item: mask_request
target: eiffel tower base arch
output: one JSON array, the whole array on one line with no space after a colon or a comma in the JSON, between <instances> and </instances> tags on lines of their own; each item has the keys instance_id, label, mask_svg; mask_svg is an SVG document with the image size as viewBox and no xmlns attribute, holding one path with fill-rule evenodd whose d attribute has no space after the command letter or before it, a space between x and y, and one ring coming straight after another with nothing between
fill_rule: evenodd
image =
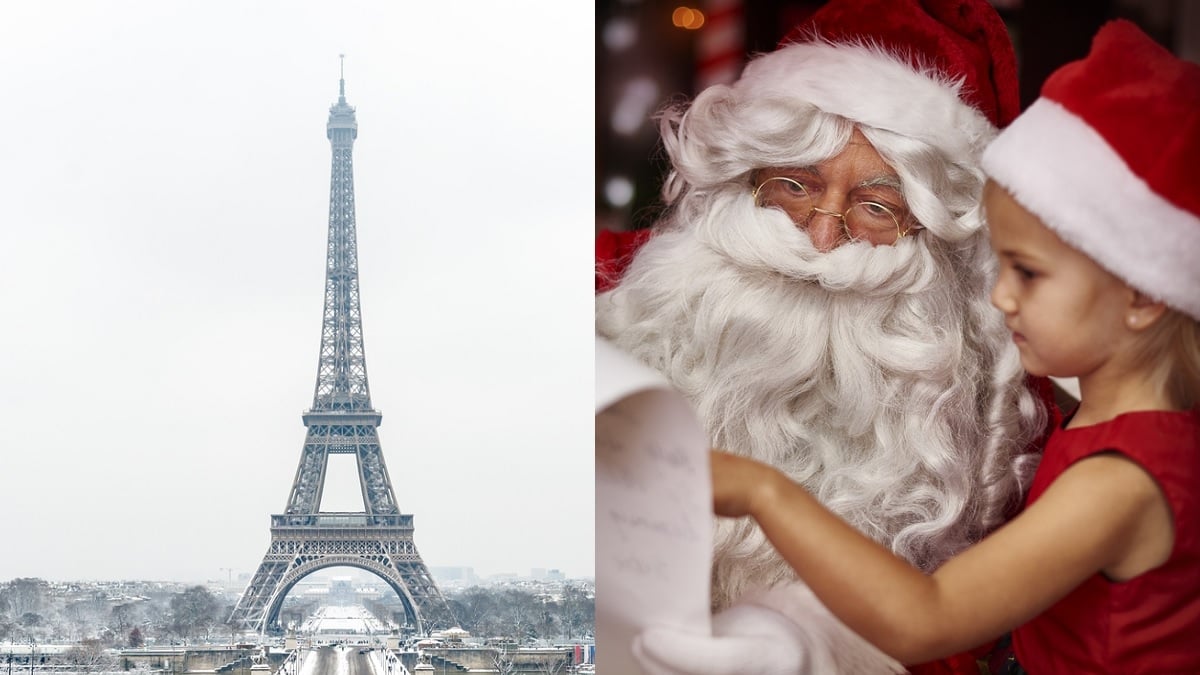
<instances>
[{"instance_id":1,"label":"eiffel tower base arch","mask_svg":"<svg viewBox=\"0 0 1200 675\"><path fill-rule=\"evenodd\" d=\"M284 600L293 586L306 576L321 569L337 566L355 567L377 575L395 591L418 634L426 634L436 629L448 628L452 618L450 610L418 553L412 539L412 515L366 516L359 513L325 513L315 516L273 516L272 538L268 551L230 617L230 623L237 629L262 633L279 631L278 617Z\"/></svg>"}]
</instances>

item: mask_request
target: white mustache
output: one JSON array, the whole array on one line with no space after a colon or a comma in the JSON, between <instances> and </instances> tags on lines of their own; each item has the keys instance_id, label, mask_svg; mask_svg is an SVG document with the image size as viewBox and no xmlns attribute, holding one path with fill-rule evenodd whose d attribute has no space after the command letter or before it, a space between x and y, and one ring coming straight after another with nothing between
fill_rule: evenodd
<instances>
[{"instance_id":1,"label":"white mustache","mask_svg":"<svg viewBox=\"0 0 1200 675\"><path fill-rule=\"evenodd\" d=\"M799 281L817 283L830 292L850 291L867 296L886 296L901 292L918 293L935 283L937 276L927 250L918 243L917 236L902 238L892 245L874 246L866 242L848 242L828 252L817 250L805 230L796 226L781 210L756 206L750 193L741 186L727 186L711 197L709 214L693 222L691 228L696 239L746 271L778 274Z\"/></svg>"}]
</instances>

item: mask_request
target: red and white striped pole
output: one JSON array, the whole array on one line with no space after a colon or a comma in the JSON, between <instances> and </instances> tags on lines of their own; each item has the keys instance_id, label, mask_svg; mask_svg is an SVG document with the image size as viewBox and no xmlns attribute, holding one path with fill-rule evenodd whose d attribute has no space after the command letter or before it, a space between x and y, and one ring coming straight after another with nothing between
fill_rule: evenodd
<instances>
[{"instance_id":1,"label":"red and white striped pole","mask_svg":"<svg viewBox=\"0 0 1200 675\"><path fill-rule=\"evenodd\" d=\"M728 84L734 82L740 74L745 60L745 30L742 0L707 0L702 4L705 20L698 34L696 54L696 92L715 84Z\"/></svg>"}]
</instances>

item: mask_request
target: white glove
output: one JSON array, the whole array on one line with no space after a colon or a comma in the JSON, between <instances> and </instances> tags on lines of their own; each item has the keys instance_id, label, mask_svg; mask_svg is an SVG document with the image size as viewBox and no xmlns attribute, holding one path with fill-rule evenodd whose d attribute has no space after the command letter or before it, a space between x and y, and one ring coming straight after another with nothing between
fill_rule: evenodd
<instances>
[{"instance_id":1,"label":"white glove","mask_svg":"<svg viewBox=\"0 0 1200 675\"><path fill-rule=\"evenodd\" d=\"M647 673L654 675L890 675L908 672L904 667L853 632L833 616L803 583L794 582L746 595L727 609L713 616L712 636L691 634L664 628L649 628L636 638L632 647L634 656Z\"/></svg>"},{"instance_id":2,"label":"white glove","mask_svg":"<svg viewBox=\"0 0 1200 675\"><path fill-rule=\"evenodd\" d=\"M713 635L698 635L665 628L649 628L635 638L632 648L634 657L649 675L779 675L803 672L806 660L797 626L780 613L768 608L749 604L733 606L713 616Z\"/></svg>"}]
</instances>

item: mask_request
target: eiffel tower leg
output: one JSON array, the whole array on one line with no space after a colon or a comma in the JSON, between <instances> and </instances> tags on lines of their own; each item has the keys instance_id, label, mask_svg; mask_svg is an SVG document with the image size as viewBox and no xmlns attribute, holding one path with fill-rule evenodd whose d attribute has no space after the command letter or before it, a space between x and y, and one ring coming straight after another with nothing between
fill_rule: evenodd
<instances>
[{"instance_id":1,"label":"eiffel tower leg","mask_svg":"<svg viewBox=\"0 0 1200 675\"><path fill-rule=\"evenodd\" d=\"M448 604L437 587L423 561L413 551L414 559L393 559L392 565L396 573L403 582L413 599L418 615L414 622L420 634L428 634L435 630L443 630L449 628L456 623Z\"/></svg>"},{"instance_id":2,"label":"eiffel tower leg","mask_svg":"<svg viewBox=\"0 0 1200 675\"><path fill-rule=\"evenodd\" d=\"M245 631L262 632L266 629L266 616L270 601L278 585L279 580L284 576L289 566L287 562L264 560L261 564L233 610L228 622L236 629Z\"/></svg>"}]
</instances>

